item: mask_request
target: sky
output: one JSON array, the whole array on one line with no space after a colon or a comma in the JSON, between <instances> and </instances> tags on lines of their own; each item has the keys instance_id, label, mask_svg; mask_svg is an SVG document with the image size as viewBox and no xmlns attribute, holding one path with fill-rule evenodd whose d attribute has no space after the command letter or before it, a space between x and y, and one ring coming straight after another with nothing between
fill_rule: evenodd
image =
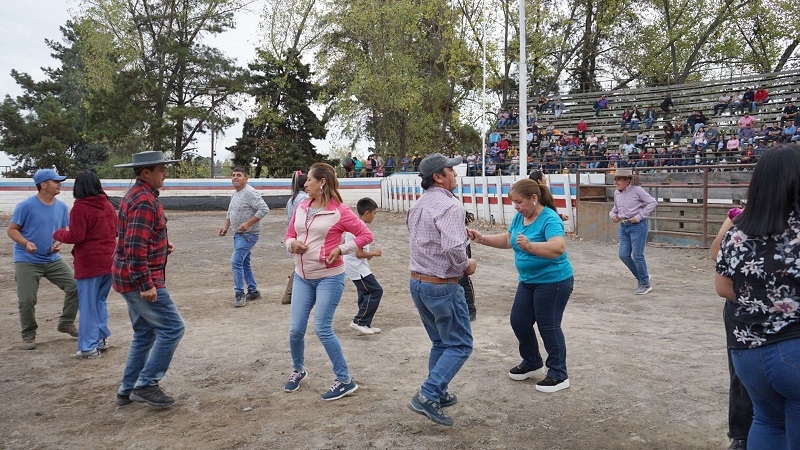
<instances>
[{"instance_id":1,"label":"sky","mask_svg":"<svg viewBox=\"0 0 800 450\"><path fill-rule=\"evenodd\" d=\"M14 97L23 93L10 75L12 69L31 75L35 81L42 81L45 77L40 67L57 67L59 62L50 56L50 50L45 43L45 39L61 40L60 26L65 24L76 4L74 0L2 0L3 12L0 16L0 75L0 97L7 95ZM236 15L236 27L210 41L209 45L216 46L243 66L253 59L258 41L258 25L260 14L253 10ZM223 159L231 155L224 148L234 144L241 131L241 122L247 112L239 111L233 114L238 117L240 122L227 129L224 135L220 134L215 145L216 160ZM210 134L200 135L196 144L200 155L210 156ZM326 153L330 147L328 142L316 141L318 153ZM11 166L11 159L0 151L0 166Z\"/></svg>"}]
</instances>

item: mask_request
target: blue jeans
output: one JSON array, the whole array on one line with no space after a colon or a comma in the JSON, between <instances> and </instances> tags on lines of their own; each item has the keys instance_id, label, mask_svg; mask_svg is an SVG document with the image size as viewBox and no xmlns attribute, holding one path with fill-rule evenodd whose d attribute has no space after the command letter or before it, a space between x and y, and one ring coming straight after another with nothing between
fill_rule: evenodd
<instances>
[{"instance_id":1,"label":"blue jeans","mask_svg":"<svg viewBox=\"0 0 800 450\"><path fill-rule=\"evenodd\" d=\"M574 277L559 282L543 284L535 284L519 283L511 310L510 317L511 326L519 342L519 351L523 360L521 365L525 368L532 370L538 370L544 364L540 353L533 325L537 324L546 351L548 355L546 363L548 370L548 376L557 380L563 380L568 379L566 364L566 345L561 323L567 302L573 290Z\"/></svg>"},{"instance_id":2,"label":"blue jeans","mask_svg":"<svg viewBox=\"0 0 800 450\"><path fill-rule=\"evenodd\" d=\"M312 280L306 279L295 273L293 283L291 306L289 340L290 351L294 370L299 371L304 371L304 359L305 337L308 321L312 309L316 305L314 324L315 333L323 346L333 366L335 376L341 383L349 383L351 379L340 342L332 329L332 324L336 308L340 302L344 287L345 274L341 274Z\"/></svg>"},{"instance_id":3,"label":"blue jeans","mask_svg":"<svg viewBox=\"0 0 800 450\"><path fill-rule=\"evenodd\" d=\"M79 308L80 318L78 330L78 351L86 352L96 349L100 339L108 338L111 334L108 324L107 298L111 288L112 280L111 274L88 278L78 279L76 281L79 300Z\"/></svg>"},{"instance_id":4,"label":"blue jeans","mask_svg":"<svg viewBox=\"0 0 800 450\"><path fill-rule=\"evenodd\" d=\"M628 268L641 285L649 285L649 276L646 263L644 256L644 251L647 240L648 230L647 220L645 219L636 224L630 223L621 223L619 231L619 257Z\"/></svg>"},{"instance_id":5,"label":"blue jeans","mask_svg":"<svg viewBox=\"0 0 800 450\"><path fill-rule=\"evenodd\" d=\"M133 338L129 351L122 381L118 393L124 395L128 394L134 389L157 385L168 369L176 349L185 331L184 323L166 288L158 288L157 293L157 301L149 302L141 298L140 292L136 291L121 293L127 304L133 331Z\"/></svg>"},{"instance_id":6,"label":"blue jeans","mask_svg":"<svg viewBox=\"0 0 800 450\"><path fill-rule=\"evenodd\" d=\"M748 450L759 450L787 449L794 450L800 449L800 393L800 337L749 349L732 349L731 354L736 372L747 389L753 404L754 415L748 438Z\"/></svg>"},{"instance_id":7,"label":"blue jeans","mask_svg":"<svg viewBox=\"0 0 800 450\"><path fill-rule=\"evenodd\" d=\"M472 352L473 342L468 308L463 289L458 283L436 284L410 279L410 292L426 331L432 343L428 364L428 377L424 382L420 390L424 397L440 402L447 392L449 383L459 371Z\"/></svg>"},{"instance_id":8,"label":"blue jeans","mask_svg":"<svg viewBox=\"0 0 800 450\"><path fill-rule=\"evenodd\" d=\"M250 264L251 258L251 249L255 246L259 239L259 235L252 233L234 233L234 248L231 259L232 270L235 288L235 293L242 293L246 287L249 292L257 292L257 287L255 277Z\"/></svg>"},{"instance_id":9,"label":"blue jeans","mask_svg":"<svg viewBox=\"0 0 800 450\"><path fill-rule=\"evenodd\" d=\"M383 293L383 288L372 273L358 280L352 280L357 290L358 298L358 312L353 319L354 323L363 326L371 327L372 321L380 303Z\"/></svg>"}]
</instances>

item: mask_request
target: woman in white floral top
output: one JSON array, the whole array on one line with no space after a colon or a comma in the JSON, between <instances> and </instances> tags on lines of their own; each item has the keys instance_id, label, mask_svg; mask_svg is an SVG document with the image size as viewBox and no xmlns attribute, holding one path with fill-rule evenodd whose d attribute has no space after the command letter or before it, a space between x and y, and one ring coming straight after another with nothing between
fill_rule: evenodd
<instances>
[{"instance_id":1,"label":"woman in white floral top","mask_svg":"<svg viewBox=\"0 0 800 450\"><path fill-rule=\"evenodd\" d=\"M786 144L767 150L756 165L747 195L747 208L736 218L722 240L717 259L715 285L719 295L739 305L733 319L733 332L728 334L728 344L736 371L747 389L753 403L754 417L747 441L749 449L800 449L800 340L800 145Z\"/></svg>"}]
</instances>

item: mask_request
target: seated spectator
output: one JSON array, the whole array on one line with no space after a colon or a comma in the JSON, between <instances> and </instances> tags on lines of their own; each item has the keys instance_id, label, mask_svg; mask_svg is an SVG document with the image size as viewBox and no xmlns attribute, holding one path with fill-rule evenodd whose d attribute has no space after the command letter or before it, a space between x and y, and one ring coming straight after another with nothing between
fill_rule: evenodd
<instances>
[{"instance_id":1,"label":"seated spectator","mask_svg":"<svg viewBox=\"0 0 800 450\"><path fill-rule=\"evenodd\" d=\"M486 176L495 175L497 171L497 166L495 161L493 158L489 158L485 166L485 174Z\"/></svg>"},{"instance_id":2,"label":"seated spectator","mask_svg":"<svg viewBox=\"0 0 800 450\"><path fill-rule=\"evenodd\" d=\"M639 124L641 120L641 116L639 111L638 111L637 107L634 106L632 111L631 112L630 123L629 130L639 130Z\"/></svg>"},{"instance_id":3,"label":"seated spectator","mask_svg":"<svg viewBox=\"0 0 800 450\"><path fill-rule=\"evenodd\" d=\"M699 128L705 126L708 119L700 110L696 110L688 117L687 122L691 127L689 132L693 133L697 132Z\"/></svg>"},{"instance_id":4,"label":"seated spectator","mask_svg":"<svg viewBox=\"0 0 800 450\"><path fill-rule=\"evenodd\" d=\"M549 107L550 103L549 102L545 96L543 92L539 95L538 104L538 112L542 113L546 112Z\"/></svg>"},{"instance_id":5,"label":"seated spectator","mask_svg":"<svg viewBox=\"0 0 800 450\"><path fill-rule=\"evenodd\" d=\"M606 136L605 135L601 135L598 141L598 150L602 153L604 153L608 147L608 140Z\"/></svg>"},{"instance_id":6,"label":"seated spectator","mask_svg":"<svg viewBox=\"0 0 800 450\"><path fill-rule=\"evenodd\" d=\"M594 102L593 108L595 111L595 117L598 117L601 110L608 109L609 107L609 102L605 95L602 95L598 100Z\"/></svg>"},{"instance_id":7,"label":"seated spectator","mask_svg":"<svg viewBox=\"0 0 800 450\"><path fill-rule=\"evenodd\" d=\"M782 127L780 127L778 122L774 122L773 125L767 128L768 132L766 140L767 142L778 141L780 136L782 133Z\"/></svg>"},{"instance_id":8,"label":"seated spectator","mask_svg":"<svg viewBox=\"0 0 800 450\"><path fill-rule=\"evenodd\" d=\"M635 147L640 148L644 147L647 143L649 139L648 137L643 130L637 134Z\"/></svg>"},{"instance_id":9,"label":"seated spectator","mask_svg":"<svg viewBox=\"0 0 800 450\"><path fill-rule=\"evenodd\" d=\"M743 91L733 96L731 102L729 106L729 111L731 115L737 114L737 112L742 110L742 106L744 102L744 91Z\"/></svg>"},{"instance_id":10,"label":"seated spectator","mask_svg":"<svg viewBox=\"0 0 800 450\"><path fill-rule=\"evenodd\" d=\"M656 119L656 115L655 110L652 109L649 105L644 113L644 122L647 129L652 128L653 123Z\"/></svg>"},{"instance_id":11,"label":"seated spectator","mask_svg":"<svg viewBox=\"0 0 800 450\"><path fill-rule=\"evenodd\" d=\"M739 159L741 164L750 164L754 163L753 158L754 160L754 148L752 144L748 144L741 150L741 155Z\"/></svg>"},{"instance_id":12,"label":"seated spectator","mask_svg":"<svg viewBox=\"0 0 800 450\"><path fill-rule=\"evenodd\" d=\"M786 121L794 122L795 124L799 116L798 113L798 107L794 105L790 99L787 104L782 111L780 123L780 127L783 128Z\"/></svg>"},{"instance_id":13,"label":"seated spectator","mask_svg":"<svg viewBox=\"0 0 800 450\"><path fill-rule=\"evenodd\" d=\"M626 106L621 115L620 128L621 129L629 128L630 126L632 116L632 112Z\"/></svg>"},{"instance_id":14,"label":"seated spectator","mask_svg":"<svg viewBox=\"0 0 800 450\"><path fill-rule=\"evenodd\" d=\"M717 101L714 107L713 111L713 115L718 115L730 106L732 98L728 91L724 91L720 96Z\"/></svg>"},{"instance_id":15,"label":"seated spectator","mask_svg":"<svg viewBox=\"0 0 800 450\"><path fill-rule=\"evenodd\" d=\"M586 132L588 128L588 124L586 122L582 117L576 126L576 130L580 135L581 139L586 139Z\"/></svg>"},{"instance_id":16,"label":"seated spectator","mask_svg":"<svg viewBox=\"0 0 800 450\"><path fill-rule=\"evenodd\" d=\"M741 138L741 133L743 129L747 128L751 128L755 125L756 121L755 117L751 116L749 110L737 121L739 128L739 134Z\"/></svg>"},{"instance_id":17,"label":"seated spectator","mask_svg":"<svg viewBox=\"0 0 800 450\"><path fill-rule=\"evenodd\" d=\"M661 102L660 107L666 114L671 114L672 112L672 108L675 106L671 97L671 93L667 93L663 101Z\"/></svg>"},{"instance_id":18,"label":"seated spectator","mask_svg":"<svg viewBox=\"0 0 800 450\"><path fill-rule=\"evenodd\" d=\"M741 129L739 133L739 137L741 141L741 145L744 146L747 144L753 144L755 141L755 131L749 124L743 129Z\"/></svg>"},{"instance_id":19,"label":"seated spectator","mask_svg":"<svg viewBox=\"0 0 800 450\"><path fill-rule=\"evenodd\" d=\"M705 137L707 142L707 146L712 147L716 147L719 140L719 131L714 128L713 124L709 123L706 128Z\"/></svg>"},{"instance_id":20,"label":"seated spectator","mask_svg":"<svg viewBox=\"0 0 800 450\"><path fill-rule=\"evenodd\" d=\"M751 111L755 100L754 97L754 92L752 88L748 87L743 94L743 98L742 103L739 108L740 113L743 113L745 111Z\"/></svg>"},{"instance_id":21,"label":"seated spectator","mask_svg":"<svg viewBox=\"0 0 800 450\"><path fill-rule=\"evenodd\" d=\"M740 141L736 135L732 133L727 141L726 148L726 149L729 153L738 151L740 147Z\"/></svg>"},{"instance_id":22,"label":"seated spectator","mask_svg":"<svg viewBox=\"0 0 800 450\"><path fill-rule=\"evenodd\" d=\"M563 113L564 109L564 105L560 98L560 97L554 102L553 107L553 113L555 117L556 118L560 118Z\"/></svg>"},{"instance_id":23,"label":"seated spectator","mask_svg":"<svg viewBox=\"0 0 800 450\"><path fill-rule=\"evenodd\" d=\"M590 133L589 137L586 138L586 140L585 145L590 148L593 146L597 147L598 145L599 138L594 134L596 133Z\"/></svg>"},{"instance_id":24,"label":"seated spectator","mask_svg":"<svg viewBox=\"0 0 800 450\"><path fill-rule=\"evenodd\" d=\"M778 141L782 143L787 142L791 142L797 131L797 126L792 122L788 122L784 127L780 137Z\"/></svg>"},{"instance_id":25,"label":"seated spectator","mask_svg":"<svg viewBox=\"0 0 800 450\"><path fill-rule=\"evenodd\" d=\"M756 113L758 106L768 103L770 99L768 92L766 89L766 85L762 85L756 91L754 95L754 101L752 105L752 111Z\"/></svg>"},{"instance_id":26,"label":"seated spectator","mask_svg":"<svg viewBox=\"0 0 800 450\"><path fill-rule=\"evenodd\" d=\"M768 138L769 133L769 129L767 125L766 124L762 124L760 128L756 130L755 137L755 143L758 143L760 141L766 141Z\"/></svg>"},{"instance_id":27,"label":"seated spectator","mask_svg":"<svg viewBox=\"0 0 800 450\"><path fill-rule=\"evenodd\" d=\"M504 128L508 126L509 120L509 114L505 109L501 109L499 113L498 114L498 118L497 127L500 128Z\"/></svg>"},{"instance_id":28,"label":"seated spectator","mask_svg":"<svg viewBox=\"0 0 800 450\"><path fill-rule=\"evenodd\" d=\"M708 144L708 142L705 136L705 127L700 127L696 134L695 132L694 140L693 144L695 149L704 150Z\"/></svg>"},{"instance_id":29,"label":"seated spectator","mask_svg":"<svg viewBox=\"0 0 800 450\"><path fill-rule=\"evenodd\" d=\"M674 137L675 131L674 127L670 121L666 120L664 122L664 142L669 142L673 141Z\"/></svg>"},{"instance_id":30,"label":"seated spectator","mask_svg":"<svg viewBox=\"0 0 800 450\"><path fill-rule=\"evenodd\" d=\"M630 139L627 139L624 144L621 145L620 148L621 151L620 154L628 155L634 150L635 146L633 143L631 143Z\"/></svg>"},{"instance_id":31,"label":"seated spectator","mask_svg":"<svg viewBox=\"0 0 800 450\"><path fill-rule=\"evenodd\" d=\"M518 121L519 117L518 109L514 107L509 115L509 116L507 124L507 127L512 128L518 126L519 120Z\"/></svg>"}]
</instances>

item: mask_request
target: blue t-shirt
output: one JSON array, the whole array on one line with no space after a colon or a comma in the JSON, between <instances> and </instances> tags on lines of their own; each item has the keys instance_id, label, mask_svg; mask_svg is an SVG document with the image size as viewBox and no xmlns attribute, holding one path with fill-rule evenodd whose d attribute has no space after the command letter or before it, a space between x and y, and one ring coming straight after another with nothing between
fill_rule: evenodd
<instances>
[{"instance_id":1,"label":"blue t-shirt","mask_svg":"<svg viewBox=\"0 0 800 450\"><path fill-rule=\"evenodd\" d=\"M20 226L20 232L23 237L36 245L37 249L33 254L27 252L25 246L14 243L13 262L44 264L53 262L60 259L60 255L50 251L54 242L53 235L56 230L67 227L69 222L68 207L64 202L56 199L53 205L46 205L35 195L19 203L15 208L10 221Z\"/></svg>"},{"instance_id":2,"label":"blue t-shirt","mask_svg":"<svg viewBox=\"0 0 800 450\"><path fill-rule=\"evenodd\" d=\"M530 284L556 283L567 279L573 276L573 271L566 252L555 258L545 258L530 254L518 247L516 243L517 236L520 232L532 242L545 242L556 236L564 236L564 226L558 214L546 206L536 219L527 226L523 225L523 217L519 212L515 215L508 229L511 245L515 253L515 264L519 277L519 282Z\"/></svg>"}]
</instances>

